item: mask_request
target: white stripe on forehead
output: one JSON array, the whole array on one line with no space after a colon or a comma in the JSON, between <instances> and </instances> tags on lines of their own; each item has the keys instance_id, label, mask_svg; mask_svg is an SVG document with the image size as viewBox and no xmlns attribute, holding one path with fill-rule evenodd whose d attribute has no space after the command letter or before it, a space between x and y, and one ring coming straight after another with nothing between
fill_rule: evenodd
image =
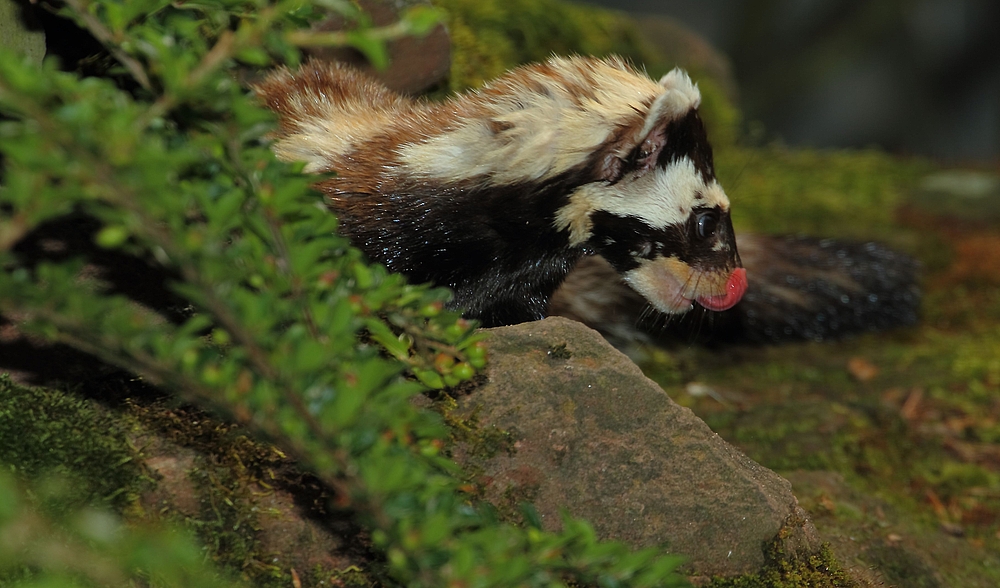
<instances>
[{"instance_id":1,"label":"white stripe on forehead","mask_svg":"<svg viewBox=\"0 0 1000 588\"><path fill-rule=\"evenodd\" d=\"M584 185L571 194L569 203L556 212L555 227L560 230L570 230L570 245L579 245L589 238L591 231L590 215L597 211L604 211L620 217L632 217L640 219L653 228L660 229L686 222L693 208L697 207L729 209L729 201L721 186L713 179L706 183L689 158L684 157L664 168L657 168L633 180L626 178L615 184L597 182Z\"/></svg>"}]
</instances>

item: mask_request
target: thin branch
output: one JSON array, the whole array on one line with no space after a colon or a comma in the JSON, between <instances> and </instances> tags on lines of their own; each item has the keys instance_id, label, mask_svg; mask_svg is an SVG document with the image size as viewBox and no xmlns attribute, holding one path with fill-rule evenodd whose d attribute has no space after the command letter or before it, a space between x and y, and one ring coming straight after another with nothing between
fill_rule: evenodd
<instances>
[{"instance_id":1,"label":"thin branch","mask_svg":"<svg viewBox=\"0 0 1000 588\"><path fill-rule=\"evenodd\" d=\"M292 286L292 295L298 304L311 337L318 341L322 338L316 323L307 301L303 301L303 290L301 282L291 271L292 263L286 243L281 233L280 224L269 211L265 210L264 215L271 232L272 240L282 266L283 272L288 276Z\"/></svg>"},{"instance_id":2,"label":"thin branch","mask_svg":"<svg viewBox=\"0 0 1000 588\"><path fill-rule=\"evenodd\" d=\"M308 449L282 434L274 424L268 421L257 422L247 416L234 412L230 406L218 401L216 389L181 374L146 354L132 350L120 354L110 350L117 346L108 341L94 342L85 336L75 335L74 331L88 331L59 315L35 309L32 313L54 324L59 330L55 337L56 341L98 358L105 362L136 374L156 385L165 385L177 391L181 396L202 406L208 406L220 413L227 414L240 425L263 434L272 439L281 439L283 448L296 462L309 463L306 457L309 453ZM317 472L321 479L337 493L344 496L350 496L350 486L330 475ZM349 476L349 460L339 451L330 451L339 471ZM302 404L296 395L292 395L293 404Z\"/></svg>"},{"instance_id":3,"label":"thin branch","mask_svg":"<svg viewBox=\"0 0 1000 588\"><path fill-rule=\"evenodd\" d=\"M189 74L184 84L187 89L196 85L234 53L234 46L235 36L232 32L227 30L222 33L216 43ZM135 126L137 130L144 129L155 119L163 115L177 104L177 97L175 93L165 91L147 110L142 116L138 118Z\"/></svg>"},{"instance_id":4,"label":"thin branch","mask_svg":"<svg viewBox=\"0 0 1000 588\"><path fill-rule=\"evenodd\" d=\"M98 18L87 11L83 3L79 0L65 0L67 5L71 7L79 19L94 36L99 41L109 50L113 57L125 67L142 87L148 91L153 91L152 83L141 63L122 50L114 39L114 35Z\"/></svg>"},{"instance_id":5,"label":"thin branch","mask_svg":"<svg viewBox=\"0 0 1000 588\"><path fill-rule=\"evenodd\" d=\"M224 30L213 47L203 57L199 63L190 73L185 81L185 85L189 87L197 85L204 78L214 70L220 66L224 61L232 56L235 43L235 34L229 30Z\"/></svg>"},{"instance_id":6,"label":"thin branch","mask_svg":"<svg viewBox=\"0 0 1000 588\"><path fill-rule=\"evenodd\" d=\"M352 41L352 34L359 31L327 31L293 30L285 34L286 40L291 44L302 47L337 47L349 45ZM377 40L392 40L411 33L411 25L405 21L399 21L390 25L366 29L362 29L366 37Z\"/></svg>"},{"instance_id":7,"label":"thin branch","mask_svg":"<svg viewBox=\"0 0 1000 588\"><path fill-rule=\"evenodd\" d=\"M304 320L311 337L318 341L322 340L322 336L307 302L303 301L303 294L302 281L292 274L291 269L293 265L286 241L281 232L281 222L265 207L263 213L270 233L270 237L279 260L279 269L289 277L292 287L292 296L298 304ZM253 173L248 173L241 161L239 150L239 145L230 142L227 146L228 155L234 170L241 175L246 183L254 192L259 194L261 188ZM258 236L263 239L263 235Z\"/></svg>"}]
</instances>

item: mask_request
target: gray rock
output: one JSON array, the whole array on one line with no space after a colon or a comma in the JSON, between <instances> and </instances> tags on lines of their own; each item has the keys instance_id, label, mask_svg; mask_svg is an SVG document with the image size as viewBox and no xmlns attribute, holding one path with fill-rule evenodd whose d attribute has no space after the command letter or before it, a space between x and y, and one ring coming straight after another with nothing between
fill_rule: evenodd
<instances>
[{"instance_id":1,"label":"gray rock","mask_svg":"<svg viewBox=\"0 0 1000 588\"><path fill-rule=\"evenodd\" d=\"M671 551L688 556L688 572L698 575L730 575L757 571L764 563L763 546L781 534L785 554L806 554L820 547L816 532L783 478L759 465L720 438L689 410L676 404L631 361L604 341L598 333L574 321L553 317L538 322L494 329L489 333L490 363L487 383L461 399L455 416L474 419L485 431L495 427L509 432L514 440L511 451L485 457L472 442L459 444L455 459L482 475L486 496L504 512L526 499L534 504L546 529L561 527L560 511L589 520L601 538L621 540L636 546L664 545Z\"/></svg>"}]
</instances>

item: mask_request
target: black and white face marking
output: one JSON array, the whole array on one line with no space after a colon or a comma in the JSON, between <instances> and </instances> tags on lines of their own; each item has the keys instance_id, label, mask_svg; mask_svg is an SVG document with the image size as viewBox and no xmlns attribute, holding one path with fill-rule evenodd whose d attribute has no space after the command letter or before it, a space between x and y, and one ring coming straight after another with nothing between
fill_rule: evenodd
<instances>
[{"instance_id":1,"label":"black and white face marking","mask_svg":"<svg viewBox=\"0 0 1000 588\"><path fill-rule=\"evenodd\" d=\"M615 162L602 161L599 168L609 173L603 180L582 186L571 195L569 204L557 213L557 224L569 230L571 243L585 243L600 253L623 275L626 281L662 312L675 313L688 311L695 300L712 309L722 309L736 303L745 288L745 275L741 269L729 215L729 200L715 178L712 154L703 125L694 109L677 118L662 120L653 126L643 139Z\"/></svg>"},{"instance_id":2,"label":"black and white face marking","mask_svg":"<svg viewBox=\"0 0 1000 588\"><path fill-rule=\"evenodd\" d=\"M665 168L672 163L687 159L706 183L715 180L713 155L703 124L696 110L691 110L683 117L675 120L663 121L652 128L648 135L626 155L622 157L612 154L607 157L619 159L619 162L605 163L605 167L609 170L605 179L614 183L629 175L637 177L647 174L657 168Z\"/></svg>"},{"instance_id":3,"label":"black and white face marking","mask_svg":"<svg viewBox=\"0 0 1000 588\"><path fill-rule=\"evenodd\" d=\"M621 217L601 210L592 214L593 234L590 244L621 273L640 267L643 262L662 257L674 257L693 267L700 268L704 271L714 271L719 268L735 269L732 227L728 214L717 207L710 209L698 208L693 211L686 222L661 229L653 228L641 219L633 217Z\"/></svg>"}]
</instances>

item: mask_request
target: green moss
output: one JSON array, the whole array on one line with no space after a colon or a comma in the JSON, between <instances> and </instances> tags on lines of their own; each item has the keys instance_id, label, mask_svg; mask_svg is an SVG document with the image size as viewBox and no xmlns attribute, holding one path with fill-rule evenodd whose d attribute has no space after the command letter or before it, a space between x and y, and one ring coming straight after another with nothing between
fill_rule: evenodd
<instances>
[{"instance_id":1,"label":"green moss","mask_svg":"<svg viewBox=\"0 0 1000 588\"><path fill-rule=\"evenodd\" d=\"M553 360L562 360L572 358L572 352L567 349L566 343L559 344L550 346L547 352L548 357Z\"/></svg>"},{"instance_id":2,"label":"green moss","mask_svg":"<svg viewBox=\"0 0 1000 588\"><path fill-rule=\"evenodd\" d=\"M476 87L517 65L545 59L552 55L582 54L600 56L616 54L638 63L657 64L660 59L638 31L630 19L624 14L588 6L576 5L557 0L434 0L435 4L448 12L448 26L453 39L453 63L450 82L451 89L455 91Z\"/></svg>"},{"instance_id":3,"label":"green moss","mask_svg":"<svg viewBox=\"0 0 1000 588\"><path fill-rule=\"evenodd\" d=\"M372 588L379 585L370 575L360 568L356 566L350 566L343 569L335 570L331 573L325 570L318 570L314 571L312 585L322 586L328 584L340 588Z\"/></svg>"},{"instance_id":4,"label":"green moss","mask_svg":"<svg viewBox=\"0 0 1000 588\"><path fill-rule=\"evenodd\" d=\"M6 375L0 375L0 463L24 478L36 478L49 475L72 479L74 500L62 503L67 508L82 503L102 503L121 511L135 505L140 494L152 484L139 462L137 449L128 440L136 422L112 413L94 403L57 390L25 387L14 384Z\"/></svg>"},{"instance_id":5,"label":"green moss","mask_svg":"<svg viewBox=\"0 0 1000 588\"><path fill-rule=\"evenodd\" d=\"M778 471L791 471L796 469L837 471L853 479L882 480L904 475L912 461L941 455L940 446L932 443L923 443L907 433L905 424L898 415L876 405L860 403L849 404L811 398L798 400L792 399L780 404L765 403L737 413L727 411L706 415L706 422L715 430L739 446L758 462Z\"/></svg>"},{"instance_id":6,"label":"green moss","mask_svg":"<svg viewBox=\"0 0 1000 588\"><path fill-rule=\"evenodd\" d=\"M931 167L927 162L900 160L878 151L836 151L792 150L774 146L761 148L738 148L716 149L717 175L732 201L734 225L739 229L776 234L801 233L818 236L866 238L894 241L900 238L887 229L899 230L896 214L907 193Z\"/></svg>"},{"instance_id":7,"label":"green moss","mask_svg":"<svg viewBox=\"0 0 1000 588\"><path fill-rule=\"evenodd\" d=\"M259 586L286 586L290 577L281 568L270 563L267 554L260 553L259 541L260 525L257 502L252 492L252 482L248 479L245 469L235 464L202 455L189 475L194 483L200 498L199 517L186 519L187 524L194 529L217 563L230 569L237 570Z\"/></svg>"},{"instance_id":8,"label":"green moss","mask_svg":"<svg viewBox=\"0 0 1000 588\"><path fill-rule=\"evenodd\" d=\"M28 7L22 6L14 0L0 0L0 48L9 49L26 57L36 64L40 65L45 55L45 33L39 30L36 22L25 22L24 13L31 14Z\"/></svg>"},{"instance_id":9,"label":"green moss","mask_svg":"<svg viewBox=\"0 0 1000 588\"><path fill-rule=\"evenodd\" d=\"M450 394L443 394L434 401L433 408L440 413L452 432L452 442L461 444L464 451L477 460L482 461L488 460L502 452L510 454L514 451L515 436L509 431L492 426L484 428L480 423L477 411L465 417L455 414L458 404ZM466 472L466 478L472 481L478 476L478 472L470 470Z\"/></svg>"},{"instance_id":10,"label":"green moss","mask_svg":"<svg viewBox=\"0 0 1000 588\"><path fill-rule=\"evenodd\" d=\"M725 150L736 145L740 135L743 118L742 113L731 100L727 97L720 81L689 67L684 64L680 65L687 68L689 73L698 85L702 100L699 109L699 113L705 123L707 132L715 151Z\"/></svg>"},{"instance_id":11,"label":"green moss","mask_svg":"<svg viewBox=\"0 0 1000 588\"><path fill-rule=\"evenodd\" d=\"M907 550L899 546L881 542L868 548L864 554L865 561L878 568L892 585L904 588L938 588L943 585L935 576L934 572L926 564Z\"/></svg>"},{"instance_id":12,"label":"green moss","mask_svg":"<svg viewBox=\"0 0 1000 588\"><path fill-rule=\"evenodd\" d=\"M717 578L707 585L711 588L853 588L857 585L846 574L833 556L828 546L824 546L819 553L807 557L791 558L782 552L779 541L772 542L765 551L766 561L764 568L760 572L731 578Z\"/></svg>"}]
</instances>

